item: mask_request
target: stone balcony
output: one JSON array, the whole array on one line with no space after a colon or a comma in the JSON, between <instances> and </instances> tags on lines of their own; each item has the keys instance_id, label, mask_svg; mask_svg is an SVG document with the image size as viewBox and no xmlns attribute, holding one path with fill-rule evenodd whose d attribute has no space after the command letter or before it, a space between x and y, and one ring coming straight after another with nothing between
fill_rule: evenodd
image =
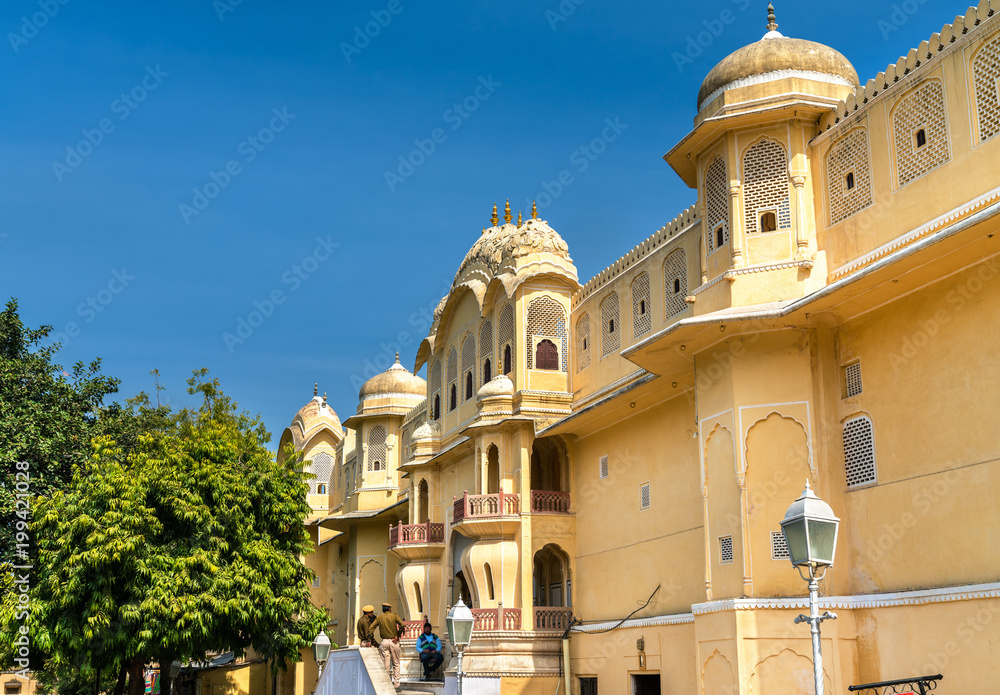
<instances>
[{"instance_id":1,"label":"stone balcony","mask_svg":"<svg viewBox=\"0 0 1000 695\"><path fill-rule=\"evenodd\" d=\"M494 537L511 537L520 525L521 509L521 495L501 492L483 495L471 495L466 491L462 497L453 498L453 524L458 531L471 538ZM531 490L528 513L537 514L566 515L570 514L570 493L555 491Z\"/></svg>"},{"instance_id":2,"label":"stone balcony","mask_svg":"<svg viewBox=\"0 0 1000 695\"><path fill-rule=\"evenodd\" d=\"M389 550L408 560L431 559L439 558L445 547L445 529L443 523L428 523L405 525L400 522L396 526L389 525Z\"/></svg>"}]
</instances>

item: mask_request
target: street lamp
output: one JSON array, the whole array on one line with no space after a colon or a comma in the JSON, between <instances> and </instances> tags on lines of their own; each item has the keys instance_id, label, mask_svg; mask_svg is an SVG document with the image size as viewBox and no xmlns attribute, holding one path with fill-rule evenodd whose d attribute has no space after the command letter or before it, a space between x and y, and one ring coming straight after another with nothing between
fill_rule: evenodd
<instances>
[{"instance_id":1,"label":"street lamp","mask_svg":"<svg viewBox=\"0 0 1000 695\"><path fill-rule=\"evenodd\" d=\"M321 630L314 640L312 645L314 654L314 658L318 666L317 683L322 674L322 668L329 656L331 649L331 642L328 636Z\"/></svg>"},{"instance_id":2,"label":"street lamp","mask_svg":"<svg viewBox=\"0 0 1000 695\"><path fill-rule=\"evenodd\" d=\"M475 619L471 611L459 597L458 603L453 606L446 617L446 622L449 638L452 644L458 650L457 679L457 690L456 695L462 695L462 660L464 648L470 643Z\"/></svg>"},{"instance_id":3,"label":"street lamp","mask_svg":"<svg viewBox=\"0 0 1000 695\"><path fill-rule=\"evenodd\" d=\"M820 625L823 620L836 619L837 615L828 611L821 616L818 610L819 580L823 579L827 569L833 565L839 524L839 520L834 514L832 508L812 491L807 480L805 489L800 497L791 504L780 524L788 548L791 561L803 579L808 581L810 608L810 616L798 615L794 623L808 622L811 627L815 688L816 695L823 695L824 689L820 635ZM808 578L801 572L804 566L808 571Z\"/></svg>"}]
</instances>

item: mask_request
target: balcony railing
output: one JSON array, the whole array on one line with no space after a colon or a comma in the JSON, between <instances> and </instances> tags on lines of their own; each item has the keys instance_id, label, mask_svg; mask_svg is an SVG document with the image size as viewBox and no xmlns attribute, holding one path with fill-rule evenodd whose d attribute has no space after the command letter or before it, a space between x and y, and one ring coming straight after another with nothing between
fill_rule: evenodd
<instances>
[{"instance_id":1,"label":"balcony railing","mask_svg":"<svg viewBox=\"0 0 1000 695\"><path fill-rule=\"evenodd\" d=\"M572 608L568 607L534 607L534 630L565 630L569 627L572 616Z\"/></svg>"},{"instance_id":2,"label":"balcony railing","mask_svg":"<svg viewBox=\"0 0 1000 695\"><path fill-rule=\"evenodd\" d=\"M458 523L465 520L482 519L503 516L516 516L520 514L519 495L500 492L495 494L479 495L469 495L467 490L461 498L453 498L453 522Z\"/></svg>"},{"instance_id":3,"label":"balcony railing","mask_svg":"<svg viewBox=\"0 0 1000 695\"><path fill-rule=\"evenodd\" d=\"M406 640L417 640L423 629L424 620L417 620L415 621L404 621L404 627L400 638Z\"/></svg>"},{"instance_id":4,"label":"balcony railing","mask_svg":"<svg viewBox=\"0 0 1000 695\"><path fill-rule=\"evenodd\" d=\"M475 619L473 634L479 631L489 631L502 630L515 631L521 629L521 614L520 609L514 609L498 607L486 609L470 609Z\"/></svg>"},{"instance_id":5,"label":"balcony railing","mask_svg":"<svg viewBox=\"0 0 1000 695\"><path fill-rule=\"evenodd\" d=\"M430 523L429 521L422 524L405 525L400 522L395 526L389 525L389 548L400 545L435 543L443 543L445 536L444 523Z\"/></svg>"},{"instance_id":6,"label":"balcony railing","mask_svg":"<svg viewBox=\"0 0 1000 695\"><path fill-rule=\"evenodd\" d=\"M531 511L534 513L568 513L570 508L570 493L566 492L535 490L531 490Z\"/></svg>"}]
</instances>

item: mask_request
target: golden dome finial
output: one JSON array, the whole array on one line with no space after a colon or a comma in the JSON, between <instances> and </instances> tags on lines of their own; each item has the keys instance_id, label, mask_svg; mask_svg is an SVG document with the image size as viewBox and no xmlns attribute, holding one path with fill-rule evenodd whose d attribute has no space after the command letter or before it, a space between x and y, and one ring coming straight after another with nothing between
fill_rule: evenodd
<instances>
[{"instance_id":1,"label":"golden dome finial","mask_svg":"<svg viewBox=\"0 0 1000 695\"><path fill-rule=\"evenodd\" d=\"M318 383L317 381L314 385L314 396L315 398L318 394Z\"/></svg>"},{"instance_id":2,"label":"golden dome finial","mask_svg":"<svg viewBox=\"0 0 1000 695\"><path fill-rule=\"evenodd\" d=\"M323 399L323 405L326 406L327 404L327 392L324 392Z\"/></svg>"},{"instance_id":3,"label":"golden dome finial","mask_svg":"<svg viewBox=\"0 0 1000 695\"><path fill-rule=\"evenodd\" d=\"M512 220L512 216L509 203L509 199L507 199L505 206L505 212L504 217L505 223L509 224Z\"/></svg>"},{"instance_id":4,"label":"golden dome finial","mask_svg":"<svg viewBox=\"0 0 1000 695\"><path fill-rule=\"evenodd\" d=\"M520 226L522 225L522 213L519 209L517 221L517 225Z\"/></svg>"},{"instance_id":5,"label":"golden dome finial","mask_svg":"<svg viewBox=\"0 0 1000 695\"><path fill-rule=\"evenodd\" d=\"M768 22L767 27L768 31L775 31L778 29L778 25L776 21L776 17L774 9L773 4L769 2L768 7Z\"/></svg>"},{"instance_id":6,"label":"golden dome finial","mask_svg":"<svg viewBox=\"0 0 1000 695\"><path fill-rule=\"evenodd\" d=\"M398 349L395 353L395 363L398 364L400 363L399 354Z\"/></svg>"},{"instance_id":7,"label":"golden dome finial","mask_svg":"<svg viewBox=\"0 0 1000 695\"><path fill-rule=\"evenodd\" d=\"M495 202L493 209L491 220L493 226L497 225L499 221L497 211L497 206Z\"/></svg>"},{"instance_id":8,"label":"golden dome finial","mask_svg":"<svg viewBox=\"0 0 1000 695\"><path fill-rule=\"evenodd\" d=\"M537 208L536 203L534 200L532 206L532 211L531 215L532 219L537 219Z\"/></svg>"}]
</instances>

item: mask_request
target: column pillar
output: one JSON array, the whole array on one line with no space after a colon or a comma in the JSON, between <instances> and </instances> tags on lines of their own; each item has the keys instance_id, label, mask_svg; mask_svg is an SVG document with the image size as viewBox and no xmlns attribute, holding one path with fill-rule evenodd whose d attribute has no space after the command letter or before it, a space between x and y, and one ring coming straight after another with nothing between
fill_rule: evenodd
<instances>
[{"instance_id":1,"label":"column pillar","mask_svg":"<svg viewBox=\"0 0 1000 695\"><path fill-rule=\"evenodd\" d=\"M730 238L732 261L733 268L742 268L745 264L743 251L745 242L745 236L742 217L739 212L739 199L741 187L740 181L730 181Z\"/></svg>"},{"instance_id":2,"label":"column pillar","mask_svg":"<svg viewBox=\"0 0 1000 695\"><path fill-rule=\"evenodd\" d=\"M808 240L806 237L804 207L804 185L806 181L806 176L799 174L791 176L795 191L795 196L796 214L795 218L796 228L796 260L803 260L808 258Z\"/></svg>"}]
</instances>

